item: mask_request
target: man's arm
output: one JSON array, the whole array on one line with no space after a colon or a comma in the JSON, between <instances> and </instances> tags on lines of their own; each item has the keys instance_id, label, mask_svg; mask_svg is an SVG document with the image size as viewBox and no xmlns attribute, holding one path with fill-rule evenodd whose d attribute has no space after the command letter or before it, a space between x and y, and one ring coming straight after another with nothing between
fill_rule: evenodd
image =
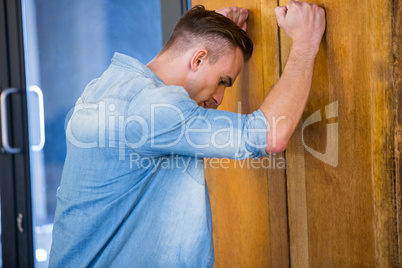
<instances>
[{"instance_id":1,"label":"man's arm","mask_svg":"<svg viewBox=\"0 0 402 268\"><path fill-rule=\"evenodd\" d=\"M279 25L293 41L290 53L282 75L280 79L267 96L260 107L268 122L267 147L265 152L280 152L284 150L301 117L303 111L307 101L311 85L315 59L325 27L325 14L324 10L316 5L305 2L291 0L285 7L277 7L275 11ZM247 26L246 22L248 15L247 10L236 7L226 7L215 11L231 19L245 30Z\"/></svg>"},{"instance_id":2,"label":"man's arm","mask_svg":"<svg viewBox=\"0 0 402 268\"><path fill-rule=\"evenodd\" d=\"M297 2L292 0L284 7L277 7L275 11L279 25L293 41L289 57L281 77L277 83L272 89L263 102L260 108L268 120L269 126L267 137L267 147L266 152L279 152L284 150L300 119L308 98L311 85L315 59L325 28L325 14L324 10L316 5L305 2Z\"/></svg>"}]
</instances>

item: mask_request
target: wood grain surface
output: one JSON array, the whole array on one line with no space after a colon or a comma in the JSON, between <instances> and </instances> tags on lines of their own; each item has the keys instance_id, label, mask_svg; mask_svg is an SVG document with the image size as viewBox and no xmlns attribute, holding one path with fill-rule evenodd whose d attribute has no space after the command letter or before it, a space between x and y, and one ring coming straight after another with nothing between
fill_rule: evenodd
<instances>
[{"instance_id":1,"label":"wood grain surface","mask_svg":"<svg viewBox=\"0 0 402 268\"><path fill-rule=\"evenodd\" d=\"M305 178L305 198L301 188L295 192L288 183L291 256L292 267L306 267L306 257L309 267L395 267L399 265L396 210L397 198L394 163L393 72L392 34L393 28L393 1L365 1L363 6L361 1L331 1L321 0L313 2L325 8L327 19L327 26L316 62L311 93L301 122L319 110L322 120L305 128L304 134L300 130L293 135L291 144L304 139L304 165L291 165L290 160L300 157L300 145L287 147L286 156L288 161L287 174L298 174L301 180ZM323 154L328 153L327 134L337 138L338 162L334 167L306 151L306 146ZM282 63L286 62L291 43L282 30L280 34ZM338 117L327 119L325 106L338 102ZM337 131L328 129L328 124L337 124ZM305 233L304 226L307 226L307 237L300 238L300 233ZM296 223L292 222L293 212L297 215ZM306 199L306 207L297 206ZM288 1L280 1L280 5L285 5ZM308 258L304 255L308 248Z\"/></svg>"},{"instance_id":2,"label":"wood grain surface","mask_svg":"<svg viewBox=\"0 0 402 268\"><path fill-rule=\"evenodd\" d=\"M226 168L213 168L217 165L211 164L211 160L206 160L206 174L211 202L213 223L214 243L216 259L215 267L289 267L289 253L286 200L286 189L284 156L280 154L265 159L238 161L230 161ZM279 77L280 64L279 55L278 33L274 10L277 5L276 1L236 0L232 1L224 0L193 0L192 5L201 4L208 9L212 10L226 6L238 6L249 10L248 33L254 43L254 50L252 58L245 66L233 87L226 90L225 97L220 109L236 112L249 113L258 109L264 98Z\"/></svg>"},{"instance_id":3,"label":"wood grain surface","mask_svg":"<svg viewBox=\"0 0 402 268\"><path fill-rule=\"evenodd\" d=\"M395 126L394 130L395 140L394 144L395 156L395 177L396 181L395 185L395 189L397 204L396 211L398 235L399 254L399 267L402 267L402 207L401 203L402 199L401 191L402 183L402 0L395 0L393 8L393 55L394 63L393 67L394 75L394 120Z\"/></svg>"},{"instance_id":4,"label":"wood grain surface","mask_svg":"<svg viewBox=\"0 0 402 268\"><path fill-rule=\"evenodd\" d=\"M370 0L366 1L312 0L326 9L327 27L317 56L311 93L301 121L286 150L286 170L279 168L263 168L262 162L240 161L231 161L222 168L206 160L206 173L212 208L216 267L401 267L402 253L401 181L402 155L402 7L401 0ZM278 79L287 59L292 42L282 30L278 30L273 9L278 5L285 5L288 1L250 0L193 0L192 5L203 4L209 9L235 5L249 9L250 13L248 32L255 45L253 57L245 66L234 86L228 89L221 109L237 112L248 113L257 109L265 96ZM320 120L309 125L310 116L316 113ZM270 158L271 163L280 161L284 155L280 154Z\"/></svg>"}]
</instances>

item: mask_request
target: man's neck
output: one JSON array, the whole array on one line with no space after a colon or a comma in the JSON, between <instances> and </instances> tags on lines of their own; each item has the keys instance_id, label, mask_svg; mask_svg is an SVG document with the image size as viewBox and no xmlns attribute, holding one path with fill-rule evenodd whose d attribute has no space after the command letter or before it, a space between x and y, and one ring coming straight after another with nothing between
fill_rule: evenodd
<instances>
[{"instance_id":1,"label":"man's neck","mask_svg":"<svg viewBox=\"0 0 402 268\"><path fill-rule=\"evenodd\" d=\"M166 52L161 54L160 54L147 64L147 67L153 72L167 85L171 85L184 86L185 77L188 70L186 67L187 65L182 61L184 61L183 57L178 57L174 58Z\"/></svg>"}]
</instances>

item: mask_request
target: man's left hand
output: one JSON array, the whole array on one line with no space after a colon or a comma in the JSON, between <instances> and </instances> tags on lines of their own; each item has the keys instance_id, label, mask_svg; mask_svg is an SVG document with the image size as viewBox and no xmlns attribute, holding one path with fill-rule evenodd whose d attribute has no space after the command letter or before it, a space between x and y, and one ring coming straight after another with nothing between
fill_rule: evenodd
<instances>
[{"instance_id":1,"label":"man's left hand","mask_svg":"<svg viewBox=\"0 0 402 268\"><path fill-rule=\"evenodd\" d=\"M235 6L233 7L225 7L215 10L215 12L219 13L235 22L235 23L245 31L246 31L247 27L248 10Z\"/></svg>"}]
</instances>

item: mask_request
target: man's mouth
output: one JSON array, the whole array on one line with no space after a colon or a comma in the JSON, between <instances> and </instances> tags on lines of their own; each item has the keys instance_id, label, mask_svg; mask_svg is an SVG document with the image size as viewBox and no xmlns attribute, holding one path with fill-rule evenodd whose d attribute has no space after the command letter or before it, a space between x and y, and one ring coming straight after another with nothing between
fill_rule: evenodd
<instances>
[{"instance_id":1,"label":"man's mouth","mask_svg":"<svg viewBox=\"0 0 402 268\"><path fill-rule=\"evenodd\" d=\"M202 108L211 109L216 109L219 107L213 102L205 101L204 100L200 106L204 107Z\"/></svg>"}]
</instances>

